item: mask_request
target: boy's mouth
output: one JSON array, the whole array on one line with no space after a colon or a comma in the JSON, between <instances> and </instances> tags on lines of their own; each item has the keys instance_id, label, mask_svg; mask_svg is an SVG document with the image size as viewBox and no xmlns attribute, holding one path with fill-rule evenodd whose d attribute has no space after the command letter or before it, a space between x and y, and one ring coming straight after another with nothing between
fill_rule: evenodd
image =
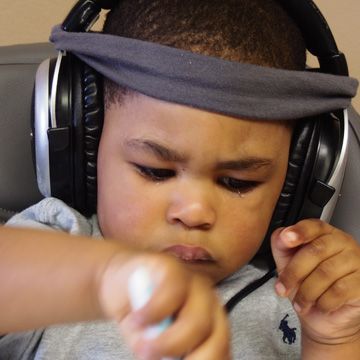
<instances>
[{"instance_id":1,"label":"boy's mouth","mask_svg":"<svg viewBox=\"0 0 360 360\"><path fill-rule=\"evenodd\" d=\"M172 255L185 262L214 262L213 258L208 251L203 248L194 246L184 245L175 245L167 248L163 251L165 252Z\"/></svg>"}]
</instances>

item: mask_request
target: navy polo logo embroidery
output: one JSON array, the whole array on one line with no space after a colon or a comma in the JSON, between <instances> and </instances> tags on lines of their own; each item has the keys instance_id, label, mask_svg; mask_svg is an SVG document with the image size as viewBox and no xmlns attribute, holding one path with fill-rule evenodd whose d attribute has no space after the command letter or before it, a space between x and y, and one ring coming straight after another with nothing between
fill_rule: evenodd
<instances>
[{"instance_id":1,"label":"navy polo logo embroidery","mask_svg":"<svg viewBox=\"0 0 360 360\"><path fill-rule=\"evenodd\" d=\"M283 337L282 339L285 344L290 344L290 345L294 343L296 339L296 328L290 328L288 324L288 321L286 320L289 315L290 314L286 314L286 316L282 319L280 323L279 328L283 333Z\"/></svg>"}]
</instances>

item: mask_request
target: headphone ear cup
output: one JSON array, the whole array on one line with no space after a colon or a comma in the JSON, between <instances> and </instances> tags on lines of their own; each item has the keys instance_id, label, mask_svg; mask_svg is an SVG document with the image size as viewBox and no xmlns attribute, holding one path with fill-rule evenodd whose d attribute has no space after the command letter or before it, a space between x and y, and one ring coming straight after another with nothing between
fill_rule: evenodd
<instances>
[{"instance_id":1,"label":"headphone ear cup","mask_svg":"<svg viewBox=\"0 0 360 360\"><path fill-rule=\"evenodd\" d=\"M306 187L312 163L310 154L317 150L315 148L317 141L314 142L314 132L316 127L316 120L312 119L303 119L299 121L294 130L290 147L287 172L285 178L284 183L272 216L265 238L257 255L265 256L273 265L273 260L271 255L270 242L271 235L276 228L284 226L290 225L296 216L301 205L300 203L305 190L303 189Z\"/></svg>"},{"instance_id":2,"label":"headphone ear cup","mask_svg":"<svg viewBox=\"0 0 360 360\"><path fill-rule=\"evenodd\" d=\"M96 212L97 196L97 155L103 122L103 93L102 78L97 72L69 52L56 59L51 59L41 65L40 74L36 79L34 93L34 115L33 124L34 154L45 155L43 159L37 155L34 163L37 174L39 188L44 196L53 196L59 198L85 215L89 215Z\"/></svg>"},{"instance_id":3,"label":"headphone ear cup","mask_svg":"<svg viewBox=\"0 0 360 360\"><path fill-rule=\"evenodd\" d=\"M267 259L272 260L270 249L270 238L273 231L279 227L294 224L300 220L308 218L320 218L327 203L329 202L336 190L329 182L331 176L337 167L341 150L344 139L340 122L341 120L333 114L323 114L315 118L309 119L302 119L298 124L294 130L292 141L289 154L288 168L283 187L274 210L272 218L264 241L259 253L264 254Z\"/></svg>"},{"instance_id":4,"label":"headphone ear cup","mask_svg":"<svg viewBox=\"0 0 360 360\"><path fill-rule=\"evenodd\" d=\"M314 162L314 158L316 154L318 145L318 125L317 120L313 119L303 120L295 127L290 148L287 173L285 179L270 225L272 231L280 226L287 226L298 220L302 203Z\"/></svg>"},{"instance_id":5,"label":"headphone ear cup","mask_svg":"<svg viewBox=\"0 0 360 360\"><path fill-rule=\"evenodd\" d=\"M72 195L73 191L72 139L71 90L72 77L69 70L68 58L59 54L57 59L48 59L41 63L37 71L34 90L33 128L33 136L35 159L35 167L37 176L37 180L39 189L44 196L54 196L70 204L73 203Z\"/></svg>"}]
</instances>

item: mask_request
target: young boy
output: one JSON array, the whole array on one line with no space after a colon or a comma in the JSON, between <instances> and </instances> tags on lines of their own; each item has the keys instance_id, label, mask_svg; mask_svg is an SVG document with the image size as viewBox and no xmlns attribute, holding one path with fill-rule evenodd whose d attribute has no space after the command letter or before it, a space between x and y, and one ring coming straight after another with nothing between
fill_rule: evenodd
<instances>
[{"instance_id":1,"label":"young boy","mask_svg":"<svg viewBox=\"0 0 360 360\"><path fill-rule=\"evenodd\" d=\"M86 238L69 237L64 234L1 229L0 273L3 290L0 299L1 324L0 355L7 359L83 359L87 358L124 359L132 358L122 338L139 358L158 359L167 356L183 356L187 359L228 359L231 355L236 359L276 359L283 358L330 359L357 358L360 348L360 246L348 235L318 220L304 220L288 228L276 230L272 236L272 250L279 275L277 282L270 281L246 298L230 313L232 346L230 351L226 317L211 287L215 283L223 304L247 284L263 275L263 270L248 264L257 252L265 235L286 174L292 127L283 121L249 120L168 102L126 89L105 81L105 117L98 158L98 216L86 219L57 199L48 198L13 218L9 224L37 228L54 228L77 235L109 238L113 241L97 241ZM230 60L293 70L303 70L305 66L305 48L298 30L276 4L270 1L129 1L121 1L108 17L103 32L157 43ZM147 267L156 285L152 299L139 311L131 311L126 285L130 276L139 266ZM147 326L173 315L173 324L155 339L148 339L145 334ZM105 318L120 322L122 337L118 336L113 322L92 322L58 326L21 333L15 332L57 324Z\"/></svg>"}]
</instances>

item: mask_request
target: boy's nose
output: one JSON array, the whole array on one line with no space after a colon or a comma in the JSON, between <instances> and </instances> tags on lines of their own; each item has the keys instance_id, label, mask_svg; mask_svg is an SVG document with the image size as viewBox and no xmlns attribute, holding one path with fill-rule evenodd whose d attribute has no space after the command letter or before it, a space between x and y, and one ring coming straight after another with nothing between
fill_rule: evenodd
<instances>
[{"instance_id":1,"label":"boy's nose","mask_svg":"<svg viewBox=\"0 0 360 360\"><path fill-rule=\"evenodd\" d=\"M181 196L179 193L173 200L167 210L167 221L172 224L180 224L187 228L193 228L205 230L211 229L216 220L216 213L214 208L208 199L204 196L204 192L198 194L194 189Z\"/></svg>"}]
</instances>

